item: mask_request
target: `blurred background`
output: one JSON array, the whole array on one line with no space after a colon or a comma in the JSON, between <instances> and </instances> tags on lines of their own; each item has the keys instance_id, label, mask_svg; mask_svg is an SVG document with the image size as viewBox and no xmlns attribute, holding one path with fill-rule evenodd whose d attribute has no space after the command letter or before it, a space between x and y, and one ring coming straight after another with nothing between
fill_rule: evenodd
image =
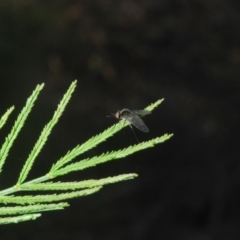
<instances>
[{"instance_id":1,"label":"blurred background","mask_svg":"<svg viewBox=\"0 0 240 240\"><path fill-rule=\"evenodd\" d=\"M97 194L70 201L71 207L63 211L46 212L37 220L14 225L1 226L1 239L12 239L39 240L43 239L120 240L124 239L141 240L153 239L204 240L225 240L240 239L240 166L239 162L240 96L240 2L235 0L126 0L116 1L104 0L80 1L8 0L1 0L0 8L0 116L11 106L15 104L15 110L7 124L1 131L0 139L2 143L15 119L31 93L38 83L46 84L24 128L14 146L1 174L0 186L2 190L15 183L22 166L41 130L51 117L60 100L73 80L78 79L78 86L66 110L37 160L28 180L41 176L46 173L55 161L69 150L115 123L117 119L105 118L111 113L123 108L141 109L161 98L166 100L150 115L145 117L144 121L151 131L147 134L134 129L139 141L145 141L166 133L174 133L174 137L163 144L120 160L110 162L84 171L70 174L57 180L73 180L96 179L129 172L140 174L137 179L108 186ZM82 157L90 157L110 150L119 149L137 143L130 128L126 128Z\"/></svg>"}]
</instances>

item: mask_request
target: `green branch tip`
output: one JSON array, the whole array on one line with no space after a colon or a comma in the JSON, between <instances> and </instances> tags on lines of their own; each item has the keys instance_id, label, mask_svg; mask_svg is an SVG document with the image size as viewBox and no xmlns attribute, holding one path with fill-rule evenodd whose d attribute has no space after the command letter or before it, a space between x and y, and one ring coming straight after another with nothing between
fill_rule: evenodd
<instances>
[{"instance_id":1,"label":"green branch tip","mask_svg":"<svg viewBox=\"0 0 240 240\"><path fill-rule=\"evenodd\" d=\"M144 142L122 149L115 151L104 153L102 155L93 157L94 158L87 158L75 163L70 164L60 169L50 172L49 175L55 177L62 175L64 175L70 172L82 170L87 168L96 166L96 165L104 163L113 160L123 158L136 152L139 151L143 150L147 148L155 146L157 144L163 143L165 141L169 139L174 135L172 134L164 134L163 136Z\"/></svg>"},{"instance_id":2,"label":"green branch tip","mask_svg":"<svg viewBox=\"0 0 240 240\"><path fill-rule=\"evenodd\" d=\"M29 195L25 196L0 196L0 203L7 204L16 204L20 205L31 204L43 203L60 201L74 198L79 197L86 196L94 193L100 190L103 187L93 187L95 188L86 189L78 191L74 191L65 193L57 194L40 195L32 196Z\"/></svg>"},{"instance_id":3,"label":"green branch tip","mask_svg":"<svg viewBox=\"0 0 240 240\"><path fill-rule=\"evenodd\" d=\"M27 214L22 216L10 217L0 218L0 225L4 224L17 223L18 223L31 220L35 220L42 215L38 213L39 214Z\"/></svg>"},{"instance_id":4,"label":"green branch tip","mask_svg":"<svg viewBox=\"0 0 240 240\"><path fill-rule=\"evenodd\" d=\"M8 207L4 207L0 208L0 215L11 215L22 214L26 214L38 212L57 210L61 210L69 206L69 204L67 203L60 203L56 204L39 204L24 206Z\"/></svg>"},{"instance_id":5,"label":"green branch tip","mask_svg":"<svg viewBox=\"0 0 240 240\"><path fill-rule=\"evenodd\" d=\"M78 189L91 188L98 187L110 184L113 184L122 181L131 180L137 177L138 175L134 173L130 173L132 174L124 174L112 177L104 178L96 180L97 179L86 180L78 182L51 182L35 184L23 184L20 188L20 190L43 191L49 190L54 191L59 191L74 190Z\"/></svg>"},{"instance_id":6,"label":"green branch tip","mask_svg":"<svg viewBox=\"0 0 240 240\"><path fill-rule=\"evenodd\" d=\"M13 106L9 108L0 119L0 129L4 126L7 121L8 118L14 109L14 106Z\"/></svg>"}]
</instances>

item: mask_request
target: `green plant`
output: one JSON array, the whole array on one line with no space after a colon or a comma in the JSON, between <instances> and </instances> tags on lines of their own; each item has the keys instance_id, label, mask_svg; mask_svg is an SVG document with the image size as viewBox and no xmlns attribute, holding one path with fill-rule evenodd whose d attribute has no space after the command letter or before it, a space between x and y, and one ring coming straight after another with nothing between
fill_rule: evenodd
<instances>
[{"instance_id":1,"label":"green plant","mask_svg":"<svg viewBox=\"0 0 240 240\"><path fill-rule=\"evenodd\" d=\"M74 81L70 86L54 113L52 118L43 129L39 137L29 155L20 173L17 181L15 185L0 192L0 217L0 224L17 223L22 221L33 220L40 216L40 212L46 211L63 209L68 206L68 203L62 201L73 198L88 195L97 192L105 185L135 178L138 175L134 173L126 174L94 180L88 180L77 182L51 182L50 180L68 173L81 170L98 165L98 164L125 157L136 152L153 146L169 139L173 134L166 134L160 137L125 148L120 150L103 153L102 155L84 159L72 163L72 160L81 154L91 149L115 134L129 124L125 121L121 121L80 145L69 151L52 166L47 174L43 176L30 181L26 180L36 158L46 142L53 128L58 121L71 97L78 81ZM0 174L2 170L7 157L12 146L20 131L24 125L27 118L39 94L45 85L41 84L36 87L32 94L27 100L26 104L18 116L10 132L6 138L0 150ZM9 194L17 193L21 191L66 191L63 193L45 194L32 196L28 195L18 196ZM15 108L11 106L0 119L0 128L2 128L10 115ZM145 109L151 111L163 101L163 98ZM3 205L16 204L13 206L5 206Z\"/></svg>"}]
</instances>

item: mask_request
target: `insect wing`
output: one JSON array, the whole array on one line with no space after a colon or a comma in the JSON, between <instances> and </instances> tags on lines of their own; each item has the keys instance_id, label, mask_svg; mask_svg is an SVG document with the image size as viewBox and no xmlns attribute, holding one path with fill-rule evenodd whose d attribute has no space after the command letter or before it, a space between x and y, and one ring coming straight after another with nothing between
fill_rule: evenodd
<instances>
[{"instance_id":1,"label":"insect wing","mask_svg":"<svg viewBox=\"0 0 240 240\"><path fill-rule=\"evenodd\" d=\"M148 128L137 114L133 111L131 112L126 116L125 117L125 118L129 123L133 125L140 130L144 132L149 132L149 129Z\"/></svg>"},{"instance_id":2,"label":"insect wing","mask_svg":"<svg viewBox=\"0 0 240 240\"><path fill-rule=\"evenodd\" d=\"M150 114L151 114L151 111L145 110L132 110L132 112L142 117L143 116Z\"/></svg>"}]
</instances>

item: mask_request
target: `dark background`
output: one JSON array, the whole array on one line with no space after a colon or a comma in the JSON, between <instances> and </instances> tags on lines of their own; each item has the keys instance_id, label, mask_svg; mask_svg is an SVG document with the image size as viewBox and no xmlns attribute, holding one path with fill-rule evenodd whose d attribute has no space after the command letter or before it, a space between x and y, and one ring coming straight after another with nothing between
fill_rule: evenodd
<instances>
[{"instance_id":1,"label":"dark background","mask_svg":"<svg viewBox=\"0 0 240 240\"><path fill-rule=\"evenodd\" d=\"M139 140L144 141L168 133L175 133L174 137L165 143L121 160L115 161L80 172L70 174L57 180L79 180L105 177L125 173L134 172L140 174L137 179L108 186L98 193L90 196L70 201L71 207L63 211L45 212L40 219L15 225L1 226L0 239L15 239L38 240L43 239L120 240L124 239L143 240L149 239L208 240L235 240L240 238L240 166L239 162L240 96L240 2L235 0L131 0L113 1L107 0L73 1L1 0L0 8L0 116L14 104L16 108L8 123L1 132L0 139L3 143L4 138L28 97L38 83L45 82L46 85L12 150L1 174L0 186L3 190L16 182L20 169L44 125L48 122L62 96L74 79L78 79L78 86L63 116L58 123L38 159L28 180L41 176L46 173L55 161L69 150L112 125L117 120L104 117L122 108L141 109L161 98L165 98L163 104L143 120L150 129L150 133L146 134L136 130ZM113 149L119 149L137 143L130 128L126 128L107 141L83 156L92 156Z\"/></svg>"}]
</instances>

